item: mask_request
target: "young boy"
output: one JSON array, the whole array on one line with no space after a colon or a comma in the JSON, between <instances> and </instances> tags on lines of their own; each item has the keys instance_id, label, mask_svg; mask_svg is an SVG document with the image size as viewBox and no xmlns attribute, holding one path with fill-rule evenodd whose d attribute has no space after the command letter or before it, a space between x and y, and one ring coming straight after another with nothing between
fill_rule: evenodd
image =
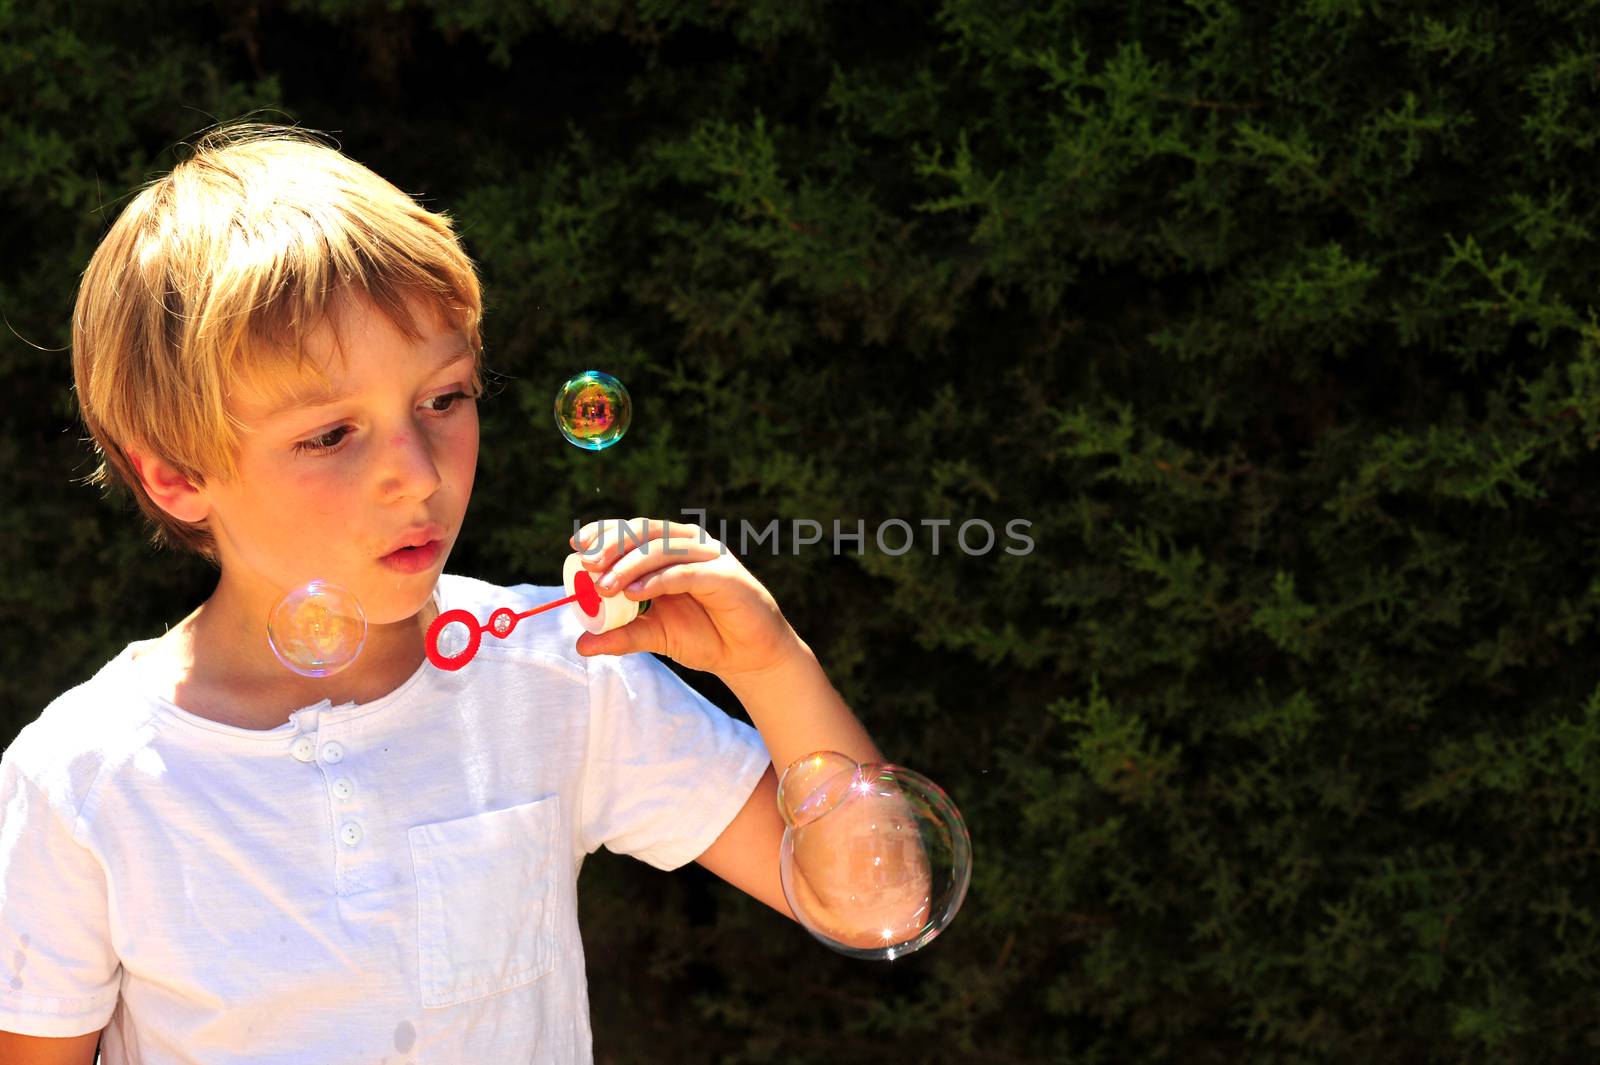
<instances>
[{"instance_id":1,"label":"young boy","mask_svg":"<svg viewBox=\"0 0 1600 1065\"><path fill-rule=\"evenodd\" d=\"M128 486L165 541L204 554L220 571L213 595L162 637L134 643L27 727L0 760L0 1062L89 1063L100 1040L105 1063L589 1062L592 1046L574 889L583 857L602 845L669 870L692 859L784 914L774 767L825 748L873 762L879 753L761 584L697 527L644 520L586 528L573 540L605 594L652 600L653 610L618 631L589 635L565 612L528 621L455 673L425 663L422 633L441 610L525 609L561 596L560 587L501 588L441 573L467 511L478 446L480 286L448 222L334 150L293 130L241 126L208 135L193 157L142 190L108 232L84 275L72 326L77 397L109 478ZM269 612L284 593L316 577L349 588L368 617L368 639L354 664L329 678L305 678L277 662L265 638ZM643 650L719 675L746 708L760 735L715 708Z\"/></svg>"}]
</instances>

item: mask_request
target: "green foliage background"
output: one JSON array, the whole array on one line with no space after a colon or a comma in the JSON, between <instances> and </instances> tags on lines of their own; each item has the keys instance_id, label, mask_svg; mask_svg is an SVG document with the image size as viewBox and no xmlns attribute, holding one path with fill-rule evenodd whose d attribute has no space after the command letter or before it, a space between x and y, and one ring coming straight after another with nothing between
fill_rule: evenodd
<instances>
[{"instance_id":1,"label":"green foliage background","mask_svg":"<svg viewBox=\"0 0 1600 1065\"><path fill-rule=\"evenodd\" d=\"M155 0L142 4L0 0L0 304L7 403L0 407L0 708L7 737L122 646L184 616L210 585L204 566L150 550L133 516L75 481L91 468L73 412L65 339L77 275L131 187L169 165L199 128L253 111L335 132L348 152L457 219L488 283L487 353L501 385L486 405L480 484L453 569L499 580L551 580L573 517L707 510L713 520L867 522L867 549L747 557L887 751L946 785L973 829L976 873L964 913L932 948L888 966L847 961L695 869L668 877L601 855L584 867L584 904L598 1059L611 1062L1539 1062L1600 1057L1600 692L1596 669L1600 304L1600 13L1593 2L893 2L602 0ZM637 400L636 426L613 453L579 454L550 431L549 400L565 375L594 365L620 375ZM926 529L904 556L878 551L869 530L893 517L1031 521L1032 555L933 553Z\"/></svg>"}]
</instances>

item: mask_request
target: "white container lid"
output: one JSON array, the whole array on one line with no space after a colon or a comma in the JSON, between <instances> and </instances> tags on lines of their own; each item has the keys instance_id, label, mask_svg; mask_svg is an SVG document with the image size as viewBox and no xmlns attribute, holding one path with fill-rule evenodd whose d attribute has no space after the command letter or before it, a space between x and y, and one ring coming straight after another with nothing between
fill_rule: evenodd
<instances>
[{"instance_id":1,"label":"white container lid","mask_svg":"<svg viewBox=\"0 0 1600 1065\"><path fill-rule=\"evenodd\" d=\"M599 611L592 615L585 611L579 602L570 603L568 608L589 633L603 633L623 626L634 620L639 614L640 603L629 599L620 594L599 597ZM587 573L583 570L581 554L573 553L566 558L563 570L563 582L566 595L570 596L576 594L576 579L579 572Z\"/></svg>"}]
</instances>

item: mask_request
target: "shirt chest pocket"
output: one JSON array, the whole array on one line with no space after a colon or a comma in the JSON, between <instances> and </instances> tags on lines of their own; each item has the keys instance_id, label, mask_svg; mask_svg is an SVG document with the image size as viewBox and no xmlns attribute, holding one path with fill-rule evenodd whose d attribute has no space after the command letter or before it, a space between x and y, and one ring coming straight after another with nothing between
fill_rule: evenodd
<instances>
[{"instance_id":1,"label":"shirt chest pocket","mask_svg":"<svg viewBox=\"0 0 1600 1065\"><path fill-rule=\"evenodd\" d=\"M419 962L422 1003L427 1008L445 1007L494 994L535 980L553 970L555 953L553 929L558 888L559 799L554 796L521 805L449 821L411 827L408 833L418 891Z\"/></svg>"}]
</instances>

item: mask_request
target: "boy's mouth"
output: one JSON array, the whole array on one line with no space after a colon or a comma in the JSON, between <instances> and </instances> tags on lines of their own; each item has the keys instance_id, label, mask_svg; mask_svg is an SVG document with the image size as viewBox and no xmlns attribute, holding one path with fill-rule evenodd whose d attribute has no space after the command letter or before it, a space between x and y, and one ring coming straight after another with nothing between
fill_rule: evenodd
<instances>
[{"instance_id":1,"label":"boy's mouth","mask_svg":"<svg viewBox=\"0 0 1600 1065\"><path fill-rule=\"evenodd\" d=\"M416 573L427 569L435 563L443 548L443 539L431 539L424 543L416 546L403 546L381 557L379 561L382 565L403 573Z\"/></svg>"}]
</instances>

